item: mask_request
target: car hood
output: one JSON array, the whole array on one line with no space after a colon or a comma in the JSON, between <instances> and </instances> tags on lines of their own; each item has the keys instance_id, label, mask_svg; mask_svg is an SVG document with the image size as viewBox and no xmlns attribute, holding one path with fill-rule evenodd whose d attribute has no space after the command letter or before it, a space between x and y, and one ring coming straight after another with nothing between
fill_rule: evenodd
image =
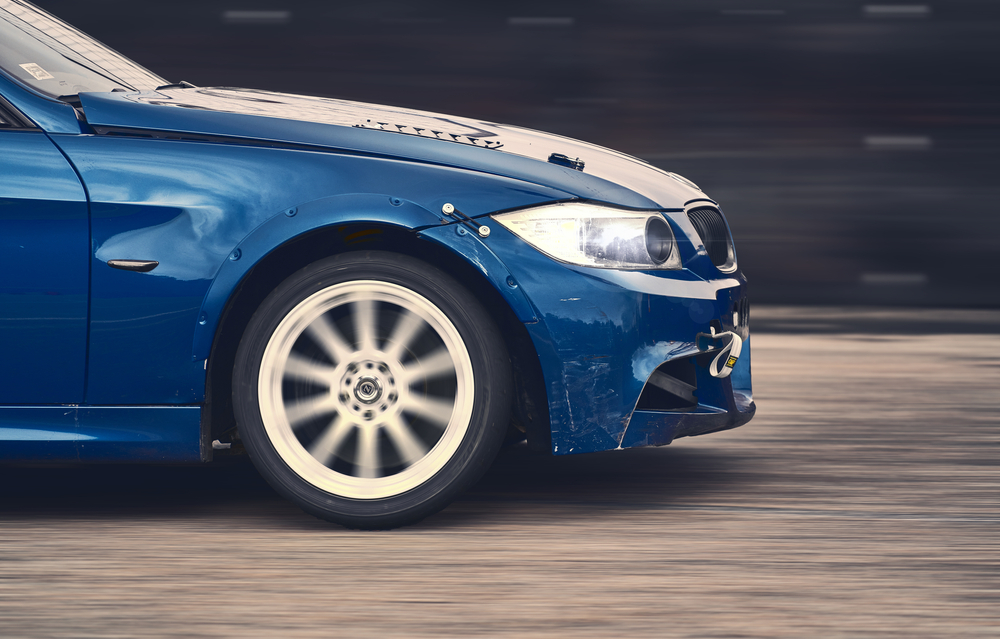
<instances>
[{"instance_id":1,"label":"car hood","mask_svg":"<svg viewBox=\"0 0 1000 639\"><path fill-rule=\"evenodd\" d=\"M85 93L79 95L87 121L100 133L134 129L237 138L262 142L296 144L435 163L511 177L562 190L571 196L639 208L677 209L693 199L705 198L704 194L639 159L612 150L568 138L517 127L454 116L372 104L235 88L179 88L145 92ZM582 171L550 162L553 153L584 162Z\"/></svg>"}]
</instances>

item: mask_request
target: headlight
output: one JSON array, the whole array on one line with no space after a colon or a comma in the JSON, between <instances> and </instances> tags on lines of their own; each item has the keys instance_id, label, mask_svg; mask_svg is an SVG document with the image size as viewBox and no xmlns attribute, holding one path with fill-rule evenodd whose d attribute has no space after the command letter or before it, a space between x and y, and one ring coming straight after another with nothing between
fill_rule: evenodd
<instances>
[{"instance_id":1,"label":"headlight","mask_svg":"<svg viewBox=\"0 0 1000 639\"><path fill-rule=\"evenodd\" d=\"M493 219L540 251L559 261L584 266L620 269L679 269L681 265L677 244L670 226L659 213L631 211L581 203L561 203L495 215Z\"/></svg>"}]
</instances>

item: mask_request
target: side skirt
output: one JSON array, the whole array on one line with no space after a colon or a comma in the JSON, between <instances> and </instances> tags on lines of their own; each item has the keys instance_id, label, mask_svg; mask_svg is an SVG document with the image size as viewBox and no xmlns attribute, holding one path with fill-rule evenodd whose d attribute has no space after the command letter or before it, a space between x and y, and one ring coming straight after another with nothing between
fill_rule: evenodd
<instances>
[{"instance_id":1,"label":"side skirt","mask_svg":"<svg viewBox=\"0 0 1000 639\"><path fill-rule=\"evenodd\" d=\"M0 460L8 461L93 462L139 462L184 463L207 461L210 457L202 450L201 431L201 406L44 406L0 407Z\"/></svg>"}]
</instances>

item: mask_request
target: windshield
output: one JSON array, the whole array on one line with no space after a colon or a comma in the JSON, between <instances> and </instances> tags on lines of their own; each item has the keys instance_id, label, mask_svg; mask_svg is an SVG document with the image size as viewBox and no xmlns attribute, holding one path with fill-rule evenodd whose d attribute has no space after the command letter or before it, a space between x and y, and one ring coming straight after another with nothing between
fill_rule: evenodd
<instances>
[{"instance_id":1,"label":"windshield","mask_svg":"<svg viewBox=\"0 0 1000 639\"><path fill-rule=\"evenodd\" d=\"M40 92L53 97L70 96L83 92L108 92L117 88L129 90L151 90L168 82L83 33L31 4L20 0L0 0L0 67L8 74Z\"/></svg>"}]
</instances>

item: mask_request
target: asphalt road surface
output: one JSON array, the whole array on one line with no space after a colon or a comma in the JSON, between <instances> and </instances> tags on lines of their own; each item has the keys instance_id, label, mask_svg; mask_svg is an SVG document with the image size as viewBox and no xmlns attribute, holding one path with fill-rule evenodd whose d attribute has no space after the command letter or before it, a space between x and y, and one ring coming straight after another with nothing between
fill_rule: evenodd
<instances>
[{"instance_id":1,"label":"asphalt road surface","mask_svg":"<svg viewBox=\"0 0 1000 639\"><path fill-rule=\"evenodd\" d=\"M533 456L521 447L507 449L480 485L443 512L407 529L376 533L345 530L308 517L272 493L243 458L201 467L0 468L0 637L281 637L382 636L949 637L992 637L1000 635L1000 355L1000 312L854 312L771 308L755 311L752 344L757 418L736 431L677 441L669 447L555 458Z\"/></svg>"}]
</instances>

